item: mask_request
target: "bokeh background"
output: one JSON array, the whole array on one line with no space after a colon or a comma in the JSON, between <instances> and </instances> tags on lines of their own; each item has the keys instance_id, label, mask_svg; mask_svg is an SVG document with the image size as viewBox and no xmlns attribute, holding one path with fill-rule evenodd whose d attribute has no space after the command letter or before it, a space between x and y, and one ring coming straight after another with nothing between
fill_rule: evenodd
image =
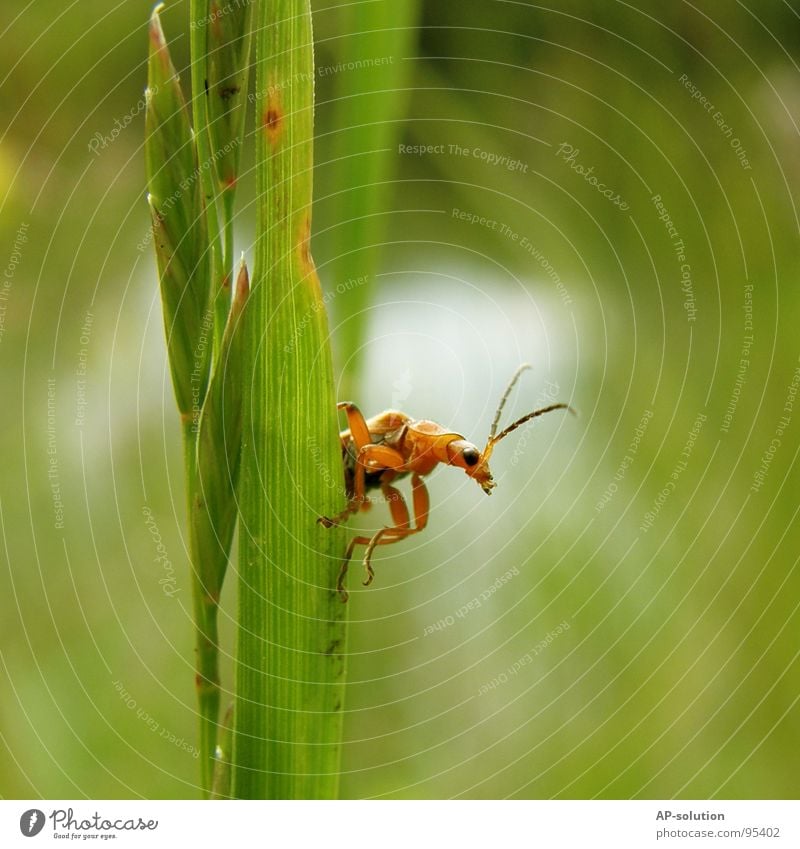
<instances>
[{"instance_id":1,"label":"bokeh background","mask_svg":"<svg viewBox=\"0 0 800 849\"><path fill-rule=\"evenodd\" d=\"M429 479L433 509L427 533L379 553L374 586L361 592L353 570L342 795L348 797L795 798L800 730L798 463L800 443L799 229L800 14L795 3L778 2L628 4L620 2L330 2L314 2L318 73L314 253L327 294L340 392L371 414L391 406L450 425L481 445L508 377L523 360L533 365L513 395L509 418L555 398L571 402L579 418L553 413L503 442L492 460L498 486L491 500L457 470L441 469ZM4 797L197 797L191 625L178 423L169 382L145 199L142 148L148 3L42 0L0 9L2 67L0 367L3 462L0 477L0 794ZM162 18L180 68L188 61L188 2L170 2ZM252 182L244 176L237 244L250 257L254 215ZM231 684L235 582L229 579L223 616L226 684ZM380 504L359 522L383 524Z\"/></svg>"}]
</instances>

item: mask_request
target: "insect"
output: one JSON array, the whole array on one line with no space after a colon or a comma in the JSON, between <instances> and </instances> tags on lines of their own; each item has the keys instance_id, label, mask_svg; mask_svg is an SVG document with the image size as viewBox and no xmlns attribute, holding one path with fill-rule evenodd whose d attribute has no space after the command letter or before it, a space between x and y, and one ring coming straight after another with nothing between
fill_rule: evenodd
<instances>
[{"instance_id":1,"label":"insect","mask_svg":"<svg viewBox=\"0 0 800 849\"><path fill-rule=\"evenodd\" d=\"M371 585L374 575L371 559L376 546L395 543L424 529L427 523L430 503L428 491L422 478L441 463L461 468L478 483L488 496L496 485L488 465L494 446L517 428L536 417L558 409L574 410L565 403L555 403L528 413L498 433L497 429L504 406L519 377L531 365L523 364L517 369L500 401L483 452L459 434L430 420L415 420L397 410L387 410L367 420L353 402L340 402L336 408L345 410L349 427L340 433L348 505L335 517L319 517L318 522L327 528L345 523L351 515L370 506L368 491L379 488L389 505L393 525L383 527L371 536L354 536L349 542L337 581L337 589L345 603L349 597L343 584L355 546L366 546L363 560L366 576L363 586ZM406 500L392 483L410 474L415 524L413 528Z\"/></svg>"}]
</instances>

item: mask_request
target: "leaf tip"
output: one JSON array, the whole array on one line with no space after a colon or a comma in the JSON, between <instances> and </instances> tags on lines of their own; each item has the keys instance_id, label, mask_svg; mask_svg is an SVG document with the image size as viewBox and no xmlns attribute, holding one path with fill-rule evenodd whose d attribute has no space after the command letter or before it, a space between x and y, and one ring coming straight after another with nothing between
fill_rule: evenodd
<instances>
[{"instance_id":1,"label":"leaf tip","mask_svg":"<svg viewBox=\"0 0 800 849\"><path fill-rule=\"evenodd\" d=\"M178 76L172 64L169 50L164 32L161 24L160 15L166 4L162 2L154 6L150 19L149 30L151 62L157 57L157 61L161 64L160 73L162 82L173 77L177 80ZM151 79L157 79L160 71L155 71L155 75L151 74ZM158 84L150 87L158 90Z\"/></svg>"},{"instance_id":2,"label":"leaf tip","mask_svg":"<svg viewBox=\"0 0 800 849\"><path fill-rule=\"evenodd\" d=\"M234 298L237 304L242 305L246 302L250 289L249 275L244 255L242 256L237 276Z\"/></svg>"},{"instance_id":3,"label":"leaf tip","mask_svg":"<svg viewBox=\"0 0 800 849\"><path fill-rule=\"evenodd\" d=\"M150 17L149 32L153 50L159 50L166 46L164 35L160 20L161 13L166 5L162 2L156 5L153 9Z\"/></svg>"}]
</instances>

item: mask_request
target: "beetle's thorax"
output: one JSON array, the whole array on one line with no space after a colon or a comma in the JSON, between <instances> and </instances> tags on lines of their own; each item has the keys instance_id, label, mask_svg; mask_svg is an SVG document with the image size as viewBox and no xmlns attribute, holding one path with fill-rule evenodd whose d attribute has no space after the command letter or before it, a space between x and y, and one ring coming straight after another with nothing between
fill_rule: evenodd
<instances>
[{"instance_id":1,"label":"beetle's thorax","mask_svg":"<svg viewBox=\"0 0 800 849\"><path fill-rule=\"evenodd\" d=\"M407 466L421 475L429 474L438 463L451 464L450 455L448 451L448 445L454 441L462 438L458 433L435 422L428 420L417 420L408 422L402 435L402 446L397 446L407 459Z\"/></svg>"}]
</instances>

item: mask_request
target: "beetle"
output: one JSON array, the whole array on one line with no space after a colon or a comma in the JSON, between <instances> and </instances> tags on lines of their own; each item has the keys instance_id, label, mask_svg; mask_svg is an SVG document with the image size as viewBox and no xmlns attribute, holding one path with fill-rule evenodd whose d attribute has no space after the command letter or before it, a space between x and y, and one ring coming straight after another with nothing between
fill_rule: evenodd
<instances>
[{"instance_id":1,"label":"beetle","mask_svg":"<svg viewBox=\"0 0 800 849\"><path fill-rule=\"evenodd\" d=\"M428 491L422 478L441 463L462 468L489 496L496 485L489 468L488 462L496 444L525 423L543 414L561 409L576 413L567 403L555 403L526 414L498 433L497 429L504 406L519 377L531 365L522 363L512 378L500 401L483 451L455 431L429 420L416 420L398 410L387 410L367 420L353 402L339 402L336 408L346 412L348 428L340 433L340 437L348 503L344 510L334 517L319 517L317 522L327 528L345 523L351 515L370 506L368 492L379 488L388 503L394 524L380 529L370 537L357 535L350 540L337 580L337 589L344 603L349 597L343 583L356 545L366 546L363 561L367 576L362 585L369 586L375 577L371 559L376 546L395 543L424 529L427 523L430 503ZM412 528L408 505L400 492L392 483L410 474L415 524Z\"/></svg>"}]
</instances>

